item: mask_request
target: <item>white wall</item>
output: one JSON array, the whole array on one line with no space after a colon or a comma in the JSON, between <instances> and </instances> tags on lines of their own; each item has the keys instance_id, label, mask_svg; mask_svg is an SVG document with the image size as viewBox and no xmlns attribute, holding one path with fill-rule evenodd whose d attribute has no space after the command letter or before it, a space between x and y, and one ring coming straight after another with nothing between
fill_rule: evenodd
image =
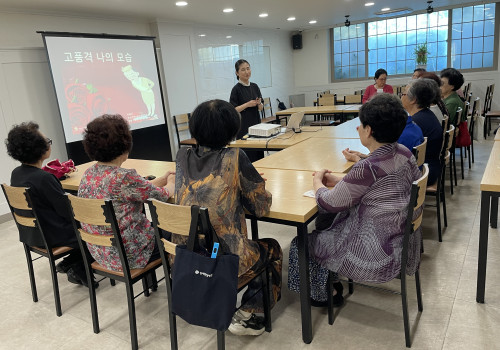
<instances>
[{"instance_id":1,"label":"white wall","mask_svg":"<svg viewBox=\"0 0 500 350\"><path fill-rule=\"evenodd\" d=\"M217 98L229 101L230 89L227 84L227 80L233 80L234 64L225 64L220 74L213 74L217 77L209 81L205 77L203 69L198 56L198 50L202 48L222 46L231 44L240 45L251 42L258 42L260 46L270 46L272 81L272 87L261 88L262 97L271 97L273 111L278 111L276 98L287 101L289 96L293 91L293 83L292 54L290 34L276 30L271 31L265 30L238 29L222 27L206 26L162 22L158 22L157 31L164 65L165 81L164 85L169 103L169 123L173 125L172 116L176 114L192 112L197 105L204 101ZM175 135L171 135L171 140L176 141ZM206 35L203 37L199 37L200 32ZM228 40L227 36L232 36ZM172 146L177 148L176 144Z\"/></svg>"},{"instance_id":2,"label":"white wall","mask_svg":"<svg viewBox=\"0 0 500 350\"><path fill-rule=\"evenodd\" d=\"M303 32L303 50L293 50L293 63L295 75L295 93L304 93L306 96L306 104L312 105L313 101L316 97L317 92L327 90L331 90L340 95L349 94L353 94L355 90L363 89L373 83L373 79L358 81L351 81L335 83L328 83L330 79L330 52L328 44L329 33L329 29L321 29L323 30ZM492 71L471 73L464 73L465 82L472 82L471 89L474 97L480 97L483 102L487 86L493 83L500 87L500 72L497 70ZM400 78L391 78L389 75L388 83L392 85L404 85L412 76ZM493 110L500 110L500 98L494 98L492 106ZM494 96L500 96L498 89ZM500 54L498 67L500 67Z\"/></svg>"}]
</instances>

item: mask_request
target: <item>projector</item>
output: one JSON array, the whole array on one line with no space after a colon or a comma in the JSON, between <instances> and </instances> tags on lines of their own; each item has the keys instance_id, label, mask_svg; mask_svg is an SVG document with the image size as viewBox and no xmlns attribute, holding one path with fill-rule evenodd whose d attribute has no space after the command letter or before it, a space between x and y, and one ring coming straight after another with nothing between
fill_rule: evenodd
<instances>
[{"instance_id":1,"label":"projector","mask_svg":"<svg viewBox=\"0 0 500 350\"><path fill-rule=\"evenodd\" d=\"M252 137L271 137L280 133L281 129L281 125L271 124L262 123L249 127L249 136Z\"/></svg>"}]
</instances>

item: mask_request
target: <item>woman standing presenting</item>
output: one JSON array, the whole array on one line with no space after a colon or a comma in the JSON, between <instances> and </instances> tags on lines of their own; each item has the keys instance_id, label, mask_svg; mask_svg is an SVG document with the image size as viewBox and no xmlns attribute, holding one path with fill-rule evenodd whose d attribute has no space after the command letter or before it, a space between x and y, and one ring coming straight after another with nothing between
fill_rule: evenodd
<instances>
[{"instance_id":1,"label":"woman standing presenting","mask_svg":"<svg viewBox=\"0 0 500 350\"><path fill-rule=\"evenodd\" d=\"M375 82L374 85L369 85L365 90L362 100L363 104L370 100L374 95L381 93L388 93L393 94L393 89L391 85L386 84L387 76L387 70L380 68L375 73L374 78Z\"/></svg>"},{"instance_id":2,"label":"woman standing presenting","mask_svg":"<svg viewBox=\"0 0 500 350\"><path fill-rule=\"evenodd\" d=\"M230 102L241 115L241 127L237 135L237 138L241 138L248 133L248 129L249 127L260 123L260 112L263 108L262 101L262 96L259 88L257 84L249 82L251 75L251 69L248 61L241 59L235 63L235 69L238 82L232 89L230 97ZM252 162L263 158L263 151L246 151L247 155Z\"/></svg>"}]
</instances>

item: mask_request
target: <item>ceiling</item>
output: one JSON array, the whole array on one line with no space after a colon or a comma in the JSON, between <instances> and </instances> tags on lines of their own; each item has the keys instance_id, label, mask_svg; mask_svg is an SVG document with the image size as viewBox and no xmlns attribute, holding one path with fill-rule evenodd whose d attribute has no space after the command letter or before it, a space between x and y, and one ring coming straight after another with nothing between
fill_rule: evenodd
<instances>
[{"instance_id":1,"label":"ceiling","mask_svg":"<svg viewBox=\"0 0 500 350\"><path fill-rule=\"evenodd\" d=\"M287 31L304 30L333 26L345 22L345 15L350 15L351 22L377 18L374 13L386 7L393 9L409 7L414 11L421 11L427 9L427 0L186 0L189 4L183 8L175 5L176 0L0 0L0 11L6 11L87 16L98 17L107 17L144 20L151 21L157 20L228 26L241 26L249 28L278 29ZM435 0L432 4L434 8L470 3L470 0ZM234 12L226 14L221 11L228 7L234 8ZM259 19L259 14L264 12L268 13L268 17ZM369 1L375 2L370 8L363 5ZM292 23L286 20L291 16L297 17ZM312 19L317 20L316 24L307 23Z\"/></svg>"}]
</instances>

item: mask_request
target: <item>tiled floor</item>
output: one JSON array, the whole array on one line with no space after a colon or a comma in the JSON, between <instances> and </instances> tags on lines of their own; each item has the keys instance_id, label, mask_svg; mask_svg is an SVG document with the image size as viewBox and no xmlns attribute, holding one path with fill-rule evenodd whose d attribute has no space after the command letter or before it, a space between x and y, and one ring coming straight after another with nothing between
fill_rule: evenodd
<instances>
[{"instance_id":1,"label":"tiled floor","mask_svg":"<svg viewBox=\"0 0 500 350\"><path fill-rule=\"evenodd\" d=\"M424 238L425 252L422 257L421 272L424 309L422 314L417 313L413 279L409 279L410 301L410 320L412 329L413 349L500 349L500 237L497 229L490 229L486 292L486 304L475 303L480 198L479 185L493 141L475 143L475 162L470 170L466 167L464 180L460 180L452 198L447 188L448 217L449 227L444 231L442 244L437 242L435 208L426 208L424 220ZM35 262L39 302L32 302L24 254L13 221L0 224L0 257L4 270L0 284L0 349L130 349L128 317L124 285L110 286L107 281L102 281L97 293L101 333L93 334L87 288L67 283L65 276L59 275L63 317L56 317L48 265L44 259ZM328 325L326 310L313 308L314 341L308 346L302 342L301 333L299 296L284 287L282 299L273 311L273 331L257 337L239 337L226 333L226 349L405 349L400 300L398 296L357 287L354 294L347 297L345 307L336 310L337 317L333 326ZM149 299L142 296L136 299L139 345L141 349L170 349L166 294L163 284ZM179 349L216 349L215 331L194 327L178 320ZM295 231L290 227L261 223L260 236L277 238L282 245L285 257L284 276L285 286L289 245Z\"/></svg>"}]
</instances>

